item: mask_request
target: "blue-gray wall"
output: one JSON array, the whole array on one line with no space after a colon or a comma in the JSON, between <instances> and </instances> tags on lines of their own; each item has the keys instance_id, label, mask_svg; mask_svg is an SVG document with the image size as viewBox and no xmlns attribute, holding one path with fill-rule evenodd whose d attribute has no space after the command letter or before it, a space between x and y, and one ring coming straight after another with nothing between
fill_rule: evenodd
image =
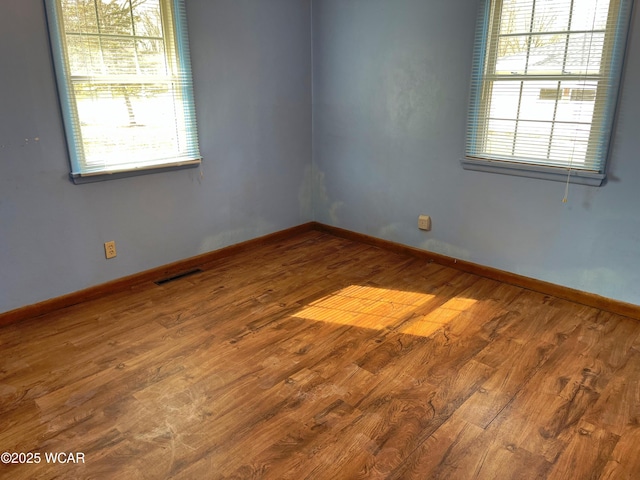
<instances>
[{"instance_id":1,"label":"blue-gray wall","mask_svg":"<svg viewBox=\"0 0 640 480\"><path fill-rule=\"evenodd\" d=\"M186 170L78 186L68 182L68 162L51 61L42 0L0 0L0 313L292 226L311 220L309 166L311 157L311 65L310 0L187 0L187 6L197 112L203 162L202 170ZM103 242L115 239L119 256L111 261L104 260Z\"/></svg>"},{"instance_id":2,"label":"blue-gray wall","mask_svg":"<svg viewBox=\"0 0 640 480\"><path fill-rule=\"evenodd\" d=\"M460 164L463 154L473 39L478 0L313 0L313 183L315 220L340 227L640 305L640 88L640 7L635 10L625 78L607 185L602 188L571 186L568 203L563 205L564 185L560 183L462 170ZM433 231L427 233L417 230L417 216L422 213L433 216Z\"/></svg>"},{"instance_id":3,"label":"blue-gray wall","mask_svg":"<svg viewBox=\"0 0 640 480\"><path fill-rule=\"evenodd\" d=\"M204 163L202 168L78 186L68 182L67 156L50 58L42 0L0 0L0 313L312 220L326 223L640 305L640 90L640 19L636 10L608 184L601 188L571 186L568 204L562 204L564 186L560 183L465 171L459 165L463 152L471 53L478 0L187 0L197 112ZM433 216L433 231L425 234L415 227L420 212ZM119 257L109 261L103 259L103 242L116 239Z\"/></svg>"}]
</instances>

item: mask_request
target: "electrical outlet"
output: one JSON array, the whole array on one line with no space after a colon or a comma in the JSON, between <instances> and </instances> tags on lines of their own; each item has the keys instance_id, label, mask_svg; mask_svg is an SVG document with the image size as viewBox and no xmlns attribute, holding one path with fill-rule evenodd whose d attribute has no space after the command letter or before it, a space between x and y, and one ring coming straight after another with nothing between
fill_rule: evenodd
<instances>
[{"instance_id":1,"label":"electrical outlet","mask_svg":"<svg viewBox=\"0 0 640 480\"><path fill-rule=\"evenodd\" d=\"M426 215L420 215L418 219L418 228L422 230L429 231L431 230L431 217Z\"/></svg>"},{"instance_id":2,"label":"electrical outlet","mask_svg":"<svg viewBox=\"0 0 640 480\"><path fill-rule=\"evenodd\" d=\"M105 254L106 258L109 259L116 257L117 253L116 252L116 248L115 241L109 241L104 244Z\"/></svg>"}]
</instances>

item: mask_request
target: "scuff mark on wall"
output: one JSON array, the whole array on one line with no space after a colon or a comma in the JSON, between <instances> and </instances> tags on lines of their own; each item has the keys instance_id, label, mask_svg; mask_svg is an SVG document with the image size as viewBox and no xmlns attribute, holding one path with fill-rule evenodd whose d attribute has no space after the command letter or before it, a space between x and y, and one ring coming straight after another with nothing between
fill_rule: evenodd
<instances>
[{"instance_id":1,"label":"scuff mark on wall","mask_svg":"<svg viewBox=\"0 0 640 480\"><path fill-rule=\"evenodd\" d=\"M551 271L538 269L534 274L526 273L527 276L531 276L562 285L572 282L572 288L587 292L595 292L600 295L610 298L616 298L620 297L620 293L628 290L630 285L636 285L640 284L640 272L623 271L607 267L598 266L593 268L570 268Z\"/></svg>"},{"instance_id":2,"label":"scuff mark on wall","mask_svg":"<svg viewBox=\"0 0 640 480\"><path fill-rule=\"evenodd\" d=\"M392 57L390 63L385 70L386 107L391 128L397 133L402 132L408 132L417 133L431 114L436 114L431 110L438 105L430 99L437 96L437 76L427 68L426 61L416 62L406 54Z\"/></svg>"},{"instance_id":3,"label":"scuff mark on wall","mask_svg":"<svg viewBox=\"0 0 640 480\"><path fill-rule=\"evenodd\" d=\"M313 172L313 168L311 165L306 167L303 177L302 183L300 187L298 196L300 212L301 217L304 218L314 219L313 202L313 186L312 182Z\"/></svg>"},{"instance_id":4,"label":"scuff mark on wall","mask_svg":"<svg viewBox=\"0 0 640 480\"><path fill-rule=\"evenodd\" d=\"M472 254L467 250L458 246L436 239L430 239L420 244L420 248L432 252L444 255L457 259L469 260Z\"/></svg>"},{"instance_id":5,"label":"scuff mark on wall","mask_svg":"<svg viewBox=\"0 0 640 480\"><path fill-rule=\"evenodd\" d=\"M589 291L595 291L610 290L614 292L619 289L626 287L632 279L624 275L609 268L599 267L601 268L596 268L584 270L579 276L579 283L583 285L584 290ZM635 279L637 285L638 279Z\"/></svg>"},{"instance_id":6,"label":"scuff mark on wall","mask_svg":"<svg viewBox=\"0 0 640 480\"><path fill-rule=\"evenodd\" d=\"M276 231L277 227L273 224L260 219L249 221L251 226L239 228L221 232L207 237L202 241L198 249L199 253L206 253L251 239L260 237Z\"/></svg>"},{"instance_id":7,"label":"scuff mark on wall","mask_svg":"<svg viewBox=\"0 0 640 480\"><path fill-rule=\"evenodd\" d=\"M344 203L341 201L332 201L329 197L325 183L325 174L319 170L314 163L306 168L304 173L303 182L299 190L299 196L300 210L302 217L320 221L328 221L333 225L339 224L339 212Z\"/></svg>"},{"instance_id":8,"label":"scuff mark on wall","mask_svg":"<svg viewBox=\"0 0 640 480\"><path fill-rule=\"evenodd\" d=\"M388 225L387 225L380 228L375 235L377 237L392 241L396 241L400 242L402 238L400 232L402 229L402 224L398 223L393 223Z\"/></svg>"},{"instance_id":9,"label":"scuff mark on wall","mask_svg":"<svg viewBox=\"0 0 640 480\"><path fill-rule=\"evenodd\" d=\"M204 174L203 167L201 164L197 171L190 171L189 174L189 178L193 183L197 182L201 186L204 180Z\"/></svg>"},{"instance_id":10,"label":"scuff mark on wall","mask_svg":"<svg viewBox=\"0 0 640 480\"><path fill-rule=\"evenodd\" d=\"M16 144L10 141L0 143L0 149L2 149L13 148L14 146L23 147L21 148L27 147L31 144L29 143L32 142L32 144L37 144L40 140L41 139L37 136L31 139L29 138L24 138L24 140L19 142Z\"/></svg>"}]
</instances>

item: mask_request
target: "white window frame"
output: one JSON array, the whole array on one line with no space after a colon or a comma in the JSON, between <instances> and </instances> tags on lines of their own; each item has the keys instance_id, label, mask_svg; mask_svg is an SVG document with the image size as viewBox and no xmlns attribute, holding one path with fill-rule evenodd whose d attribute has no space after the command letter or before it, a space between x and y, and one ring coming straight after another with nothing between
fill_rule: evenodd
<instances>
[{"instance_id":1,"label":"white window frame","mask_svg":"<svg viewBox=\"0 0 640 480\"><path fill-rule=\"evenodd\" d=\"M160 6L165 58L167 70L164 75L145 75L141 73L126 75L102 75L101 78L72 75L69 60L69 55L62 11L62 0L45 0L51 45L60 102L70 160L70 179L77 184L86 183L185 168L196 167L201 164L195 113L189 48L186 24L185 0L160 0ZM103 85L120 85L128 83L143 84L163 83L168 85L174 101L172 111L167 110L167 115L171 115L175 122L176 130L180 131L178 145L169 156L163 155L156 158L150 157L142 161L137 160L133 154L126 163L110 164L107 160L103 162L87 161L82 136L82 125L74 90L74 83L96 81Z\"/></svg>"},{"instance_id":2,"label":"white window frame","mask_svg":"<svg viewBox=\"0 0 640 480\"><path fill-rule=\"evenodd\" d=\"M614 26L606 31L603 51L603 67L608 73L599 77L595 100L594 119L590 128L589 149L598 149L592 152L597 161L587 168L568 162L562 165L547 163L543 160L505 155L498 156L489 152L485 146L488 138L487 127L490 109L492 81L499 78L496 72L496 51L499 37L500 19L503 0L481 0L475 43L465 157L461 162L464 169L537 178L597 186L602 185L606 178L606 169L617 103L633 0L611 0L608 25ZM556 75L542 78L556 81L581 79L579 75ZM526 82L540 80L539 75L527 78L527 72L523 75L514 75L515 80Z\"/></svg>"}]
</instances>

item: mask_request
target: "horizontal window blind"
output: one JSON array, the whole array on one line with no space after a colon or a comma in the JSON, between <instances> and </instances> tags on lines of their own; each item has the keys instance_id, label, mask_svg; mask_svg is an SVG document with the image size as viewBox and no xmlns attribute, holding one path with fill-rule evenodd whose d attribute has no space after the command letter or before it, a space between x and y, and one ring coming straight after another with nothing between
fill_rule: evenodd
<instances>
[{"instance_id":1,"label":"horizontal window blind","mask_svg":"<svg viewBox=\"0 0 640 480\"><path fill-rule=\"evenodd\" d=\"M559 168L604 174L617 96L631 8L630 0L486 0L481 11L476 37L467 138L466 156L471 159Z\"/></svg>"},{"instance_id":2,"label":"horizontal window blind","mask_svg":"<svg viewBox=\"0 0 640 480\"><path fill-rule=\"evenodd\" d=\"M57 78L71 159L71 176L83 176L158 168L164 166L176 166L200 162L184 4L183 0L46 0Z\"/></svg>"}]
</instances>

